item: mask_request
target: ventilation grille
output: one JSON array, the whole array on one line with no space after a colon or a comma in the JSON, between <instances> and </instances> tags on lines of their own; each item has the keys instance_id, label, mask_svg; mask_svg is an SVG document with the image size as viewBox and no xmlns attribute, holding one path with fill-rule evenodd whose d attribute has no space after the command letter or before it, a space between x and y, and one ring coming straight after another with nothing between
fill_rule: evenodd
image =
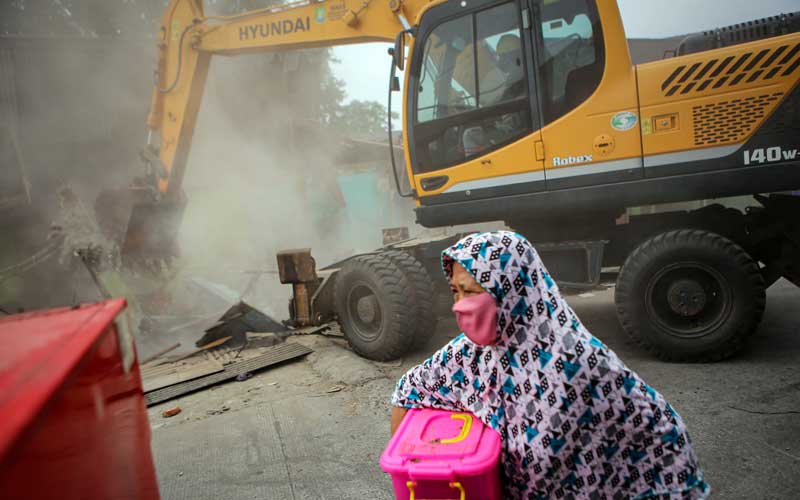
<instances>
[{"instance_id":1,"label":"ventilation grille","mask_svg":"<svg viewBox=\"0 0 800 500\"><path fill-rule=\"evenodd\" d=\"M754 97L735 99L694 107L693 112L694 139L695 145L714 145L739 142L744 139L767 114L774 102L781 98L782 92Z\"/></svg>"},{"instance_id":2,"label":"ventilation grille","mask_svg":"<svg viewBox=\"0 0 800 500\"><path fill-rule=\"evenodd\" d=\"M732 55L727 57L698 62L691 65L680 65L662 82L661 89L666 96L681 95L726 87L731 87L741 83L752 83L758 81L767 82L776 78L789 77L800 65L800 42L792 47L784 45L774 48L764 49L758 52L749 52L739 55Z\"/></svg>"},{"instance_id":3,"label":"ventilation grille","mask_svg":"<svg viewBox=\"0 0 800 500\"><path fill-rule=\"evenodd\" d=\"M796 138L800 138L800 86L795 91L782 102L777 110L772 114L767 122L763 126L759 128L758 134L786 134Z\"/></svg>"}]
</instances>

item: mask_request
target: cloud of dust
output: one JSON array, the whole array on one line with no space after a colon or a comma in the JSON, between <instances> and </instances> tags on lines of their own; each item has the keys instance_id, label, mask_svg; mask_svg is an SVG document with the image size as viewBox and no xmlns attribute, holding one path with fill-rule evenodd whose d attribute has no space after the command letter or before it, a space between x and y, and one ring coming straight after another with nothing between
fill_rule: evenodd
<instances>
[{"instance_id":1,"label":"cloud of dust","mask_svg":"<svg viewBox=\"0 0 800 500\"><path fill-rule=\"evenodd\" d=\"M194 135L183 187L189 201L178 237L183 255L175 265L180 279L196 277L223 284L264 310L285 319L290 286L280 285L276 274L264 274L254 284L252 271L275 271L277 251L308 246L320 266L380 245L381 226L344 203L339 177L350 173L333 159L343 138L320 126L321 78L328 62L325 49L213 58ZM141 14L130 2L105 2L101 9L73 8L72 17L57 37L34 42L19 40L8 46L13 54L17 109L16 127L31 184L37 230L32 232L30 218L25 218L26 239L0 255L0 268L43 244L52 222L68 225L72 246L94 243L109 244L98 237L92 209L96 196L104 189L123 187L144 171L137 153L143 147L156 49L141 27L161 15L157 0ZM56 306L99 298L97 288L82 270L65 270L65 259L17 279L11 291L0 295L27 308ZM66 218L59 189L68 183L78 201ZM137 293L164 286L131 279L127 288ZM413 210L408 206L403 222L413 222ZM21 17L26 30L37 24ZM46 294L36 288L41 282L48 283ZM383 181L383 191L395 188Z\"/></svg>"},{"instance_id":2,"label":"cloud of dust","mask_svg":"<svg viewBox=\"0 0 800 500\"><path fill-rule=\"evenodd\" d=\"M140 36L123 39L106 33L90 35L93 23L103 27L103 19L64 17L58 6L19 1L0 7L4 36L0 38L0 110L0 124L13 132L19 146L24 170L30 189L31 203L0 211L4 237L0 243L0 271L0 299L0 305L8 305L10 310L52 307L99 299L99 291L83 268L72 259L72 248L106 242L95 230L92 206L95 197L102 188L127 183L132 172L141 167L136 154L143 138L154 55L151 42ZM64 228L66 238L60 252L50 253L31 266L16 267L51 246L54 225ZM75 27L76 23L86 29L83 35Z\"/></svg>"},{"instance_id":3,"label":"cloud of dust","mask_svg":"<svg viewBox=\"0 0 800 500\"><path fill-rule=\"evenodd\" d=\"M310 247L318 264L323 265L375 246L375 238L351 238L340 197L335 156L339 141L319 126L319 80L327 62L322 51L312 50L280 54L260 54L213 60L198 120L184 183L188 201L180 236L183 266L207 273L215 280L236 288L249 277L243 271L276 269L276 253L281 250ZM253 298L262 308L282 311L291 288L279 284L276 275L265 275L258 290L262 296ZM357 233L380 235L379 227L361 227Z\"/></svg>"}]
</instances>

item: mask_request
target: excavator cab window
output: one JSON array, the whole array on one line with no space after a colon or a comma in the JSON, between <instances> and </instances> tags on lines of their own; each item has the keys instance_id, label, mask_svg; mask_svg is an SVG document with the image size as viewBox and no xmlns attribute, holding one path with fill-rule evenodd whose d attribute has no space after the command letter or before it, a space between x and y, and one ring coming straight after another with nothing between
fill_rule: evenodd
<instances>
[{"instance_id":1,"label":"excavator cab window","mask_svg":"<svg viewBox=\"0 0 800 500\"><path fill-rule=\"evenodd\" d=\"M421 58L412 69L412 80L416 83L413 96L412 121L415 149L415 171L426 172L451 166L485 154L530 133L532 128L525 52L520 25L520 7L515 1L469 12L442 22L423 33L419 42L422 46Z\"/></svg>"},{"instance_id":2,"label":"excavator cab window","mask_svg":"<svg viewBox=\"0 0 800 500\"><path fill-rule=\"evenodd\" d=\"M536 35L538 73L541 95L542 113L545 125L561 117L576 107L593 93L601 81L604 69L604 50L602 29L595 0L535 0L540 28Z\"/></svg>"}]
</instances>

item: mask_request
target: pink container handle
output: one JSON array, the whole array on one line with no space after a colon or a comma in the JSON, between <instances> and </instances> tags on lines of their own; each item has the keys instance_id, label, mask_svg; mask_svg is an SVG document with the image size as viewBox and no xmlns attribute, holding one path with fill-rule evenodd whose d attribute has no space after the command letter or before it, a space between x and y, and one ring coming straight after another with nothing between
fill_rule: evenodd
<instances>
[{"instance_id":1,"label":"pink container handle","mask_svg":"<svg viewBox=\"0 0 800 500\"><path fill-rule=\"evenodd\" d=\"M420 464L418 465L413 465L408 468L408 477L412 480L442 480L446 479L451 481L455 481L456 477L451 467L446 466Z\"/></svg>"},{"instance_id":2,"label":"pink container handle","mask_svg":"<svg viewBox=\"0 0 800 500\"><path fill-rule=\"evenodd\" d=\"M441 439L440 443L445 444L450 444L460 442L466 439L469 435L471 429L473 418L472 414L464 413L454 413L449 416L453 420L462 420L463 424L459 435L453 438L445 439Z\"/></svg>"},{"instance_id":3,"label":"pink container handle","mask_svg":"<svg viewBox=\"0 0 800 500\"><path fill-rule=\"evenodd\" d=\"M448 485L450 488L458 490L459 494L459 500L465 500L466 496L466 490L460 482L450 481ZM416 497L415 489L417 485L417 481L407 481L406 486L408 487L410 495L408 500L417 500Z\"/></svg>"}]
</instances>

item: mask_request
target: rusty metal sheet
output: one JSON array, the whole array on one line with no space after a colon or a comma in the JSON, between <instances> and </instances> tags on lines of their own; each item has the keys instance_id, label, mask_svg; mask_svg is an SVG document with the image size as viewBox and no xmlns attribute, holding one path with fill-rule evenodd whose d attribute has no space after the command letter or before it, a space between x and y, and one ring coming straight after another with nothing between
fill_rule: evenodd
<instances>
[{"instance_id":1,"label":"rusty metal sheet","mask_svg":"<svg viewBox=\"0 0 800 500\"><path fill-rule=\"evenodd\" d=\"M175 364L161 365L153 367L146 367L142 369L142 373L143 391L146 393L183 382L189 381L201 377L223 371L224 369L223 365L217 361L204 359L203 361L187 364Z\"/></svg>"},{"instance_id":2,"label":"rusty metal sheet","mask_svg":"<svg viewBox=\"0 0 800 500\"><path fill-rule=\"evenodd\" d=\"M150 406L235 378L239 375L258 371L271 366L306 355L312 352L311 348L295 343L288 342L271 348L263 355L237 363L226 366L223 371L153 391L145 395L146 404Z\"/></svg>"},{"instance_id":3,"label":"rusty metal sheet","mask_svg":"<svg viewBox=\"0 0 800 500\"><path fill-rule=\"evenodd\" d=\"M227 336L232 338L231 344L241 344L246 340L245 333L250 332L279 332L287 330L284 325L244 302L240 301L229 308L214 325L205 330L204 336L196 342L196 345L201 346Z\"/></svg>"}]
</instances>

